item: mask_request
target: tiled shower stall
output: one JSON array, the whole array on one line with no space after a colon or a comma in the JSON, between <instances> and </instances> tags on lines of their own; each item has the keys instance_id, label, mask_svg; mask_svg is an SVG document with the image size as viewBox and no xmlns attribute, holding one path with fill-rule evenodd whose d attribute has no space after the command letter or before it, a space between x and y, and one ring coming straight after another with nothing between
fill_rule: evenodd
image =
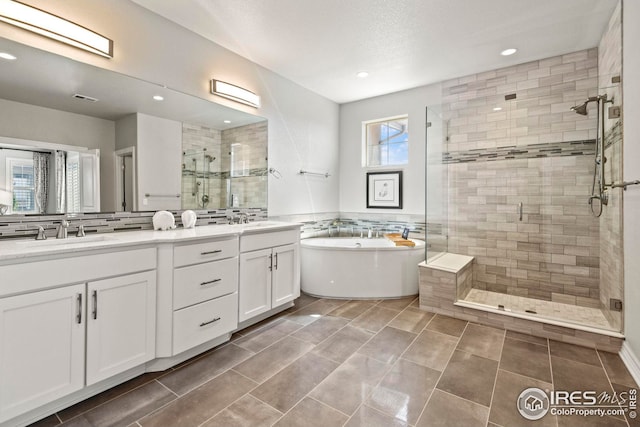
<instances>
[{"instance_id":1,"label":"tiled shower stall","mask_svg":"<svg viewBox=\"0 0 640 427\"><path fill-rule=\"evenodd\" d=\"M514 310L535 313L541 300L562 304L554 309L556 314L572 311L568 305L595 308L598 319L590 325L617 332L622 329L620 312L611 309L611 304L622 299L621 188L608 189L609 201L600 217L594 215L588 202L593 183L595 153L599 130L595 102L589 105L587 117L569 110L589 97L606 93L613 102L605 105L606 183L621 179L621 119L607 114L608 106L622 106L620 87L620 11L618 6L598 47L450 80L443 83L442 105L430 107L427 114L431 124L427 136L427 230L441 226L442 233L427 233L429 259L442 252L474 256L471 300L481 291L502 295L531 298L529 304L520 299L497 299L511 302Z\"/></svg>"},{"instance_id":2,"label":"tiled shower stall","mask_svg":"<svg viewBox=\"0 0 640 427\"><path fill-rule=\"evenodd\" d=\"M237 208L251 206L267 207L267 202L263 184L267 178L267 121L256 123L220 131L202 126L183 123L182 193L182 209L215 209L219 207L230 207Z\"/></svg>"}]
</instances>

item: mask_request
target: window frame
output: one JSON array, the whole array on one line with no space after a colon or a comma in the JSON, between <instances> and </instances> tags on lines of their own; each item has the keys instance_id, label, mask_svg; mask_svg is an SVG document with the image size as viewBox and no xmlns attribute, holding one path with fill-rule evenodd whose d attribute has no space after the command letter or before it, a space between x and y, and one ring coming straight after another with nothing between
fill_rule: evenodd
<instances>
[{"instance_id":1,"label":"window frame","mask_svg":"<svg viewBox=\"0 0 640 427\"><path fill-rule=\"evenodd\" d=\"M372 124L389 122L396 120L403 119L407 121L407 134L409 134L409 113L364 121L362 121L361 128L361 164L363 168L370 169L396 168L408 166L410 161L409 150L409 135L407 139L407 160L403 163L394 163L375 165L368 165L368 126Z\"/></svg>"}]
</instances>

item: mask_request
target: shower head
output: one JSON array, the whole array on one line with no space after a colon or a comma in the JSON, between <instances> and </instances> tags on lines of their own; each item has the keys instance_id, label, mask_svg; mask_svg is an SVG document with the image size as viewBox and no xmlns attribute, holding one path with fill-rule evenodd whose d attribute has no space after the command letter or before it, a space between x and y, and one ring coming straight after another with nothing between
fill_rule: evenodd
<instances>
[{"instance_id":1,"label":"shower head","mask_svg":"<svg viewBox=\"0 0 640 427\"><path fill-rule=\"evenodd\" d=\"M571 107L570 110L575 112L578 114L587 116L587 105L591 102L596 102L600 100L604 100L605 102L609 102L607 99L607 94L602 95L592 96L591 96L582 104Z\"/></svg>"},{"instance_id":2,"label":"shower head","mask_svg":"<svg viewBox=\"0 0 640 427\"><path fill-rule=\"evenodd\" d=\"M571 107L570 110L575 112L578 114L586 116L587 114L587 107L588 101L580 105Z\"/></svg>"}]
</instances>

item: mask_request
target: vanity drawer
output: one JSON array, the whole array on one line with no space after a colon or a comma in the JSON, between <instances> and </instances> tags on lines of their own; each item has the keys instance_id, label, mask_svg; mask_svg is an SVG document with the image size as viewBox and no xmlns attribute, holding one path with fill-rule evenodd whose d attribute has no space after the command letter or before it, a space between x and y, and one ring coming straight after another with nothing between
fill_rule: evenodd
<instances>
[{"instance_id":1,"label":"vanity drawer","mask_svg":"<svg viewBox=\"0 0 640 427\"><path fill-rule=\"evenodd\" d=\"M174 287L173 306L174 310L180 309L195 304L228 294L236 292L238 288L238 258L234 257L223 260L211 262L178 268L174 270Z\"/></svg>"},{"instance_id":2,"label":"vanity drawer","mask_svg":"<svg viewBox=\"0 0 640 427\"><path fill-rule=\"evenodd\" d=\"M237 328L238 311L237 300L238 294L235 293L176 311L173 315L173 355L177 354L230 332Z\"/></svg>"},{"instance_id":3,"label":"vanity drawer","mask_svg":"<svg viewBox=\"0 0 640 427\"><path fill-rule=\"evenodd\" d=\"M240 252L246 252L290 244L298 243L300 239L300 228L296 228L292 230L278 231L255 233L240 236Z\"/></svg>"},{"instance_id":4,"label":"vanity drawer","mask_svg":"<svg viewBox=\"0 0 640 427\"><path fill-rule=\"evenodd\" d=\"M174 248L174 267L189 265L220 259L233 257L238 255L238 238L236 237L230 239L210 241L176 246Z\"/></svg>"}]
</instances>

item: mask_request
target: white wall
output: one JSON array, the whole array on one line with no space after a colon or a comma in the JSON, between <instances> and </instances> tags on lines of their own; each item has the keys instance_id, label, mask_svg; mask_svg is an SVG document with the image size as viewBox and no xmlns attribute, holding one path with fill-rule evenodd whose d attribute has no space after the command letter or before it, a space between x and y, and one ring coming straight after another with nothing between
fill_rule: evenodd
<instances>
[{"instance_id":1,"label":"white wall","mask_svg":"<svg viewBox=\"0 0 640 427\"><path fill-rule=\"evenodd\" d=\"M338 105L195 34L127 0L66 0L62 3L48 0L26 0L30 4L78 23L114 40L114 59L105 59L7 25L0 26L0 36L47 50L78 60L157 83L234 108L264 117L269 120L269 164L283 174L280 180L269 177L269 215L277 215L331 211L336 211L338 206ZM258 110L209 94L209 80L214 77L246 88L262 96L263 106ZM329 179L313 180L295 174L302 167L326 170L334 175Z\"/></svg>"},{"instance_id":2,"label":"white wall","mask_svg":"<svg viewBox=\"0 0 640 427\"><path fill-rule=\"evenodd\" d=\"M113 211L115 207L114 171L115 123L111 121L47 108L0 99L0 136L67 145L100 149L101 154L100 159L101 180L100 185L101 211Z\"/></svg>"},{"instance_id":3,"label":"white wall","mask_svg":"<svg viewBox=\"0 0 640 427\"><path fill-rule=\"evenodd\" d=\"M623 74L622 78L624 99L623 118L624 128L623 159L624 181L640 180L640 111L640 2L632 0L623 2ZM638 217L640 213L640 186L631 186L624 194L623 228L624 232L624 263L625 295L624 326L627 343L637 358L640 358L640 286L640 224Z\"/></svg>"},{"instance_id":4,"label":"white wall","mask_svg":"<svg viewBox=\"0 0 640 427\"><path fill-rule=\"evenodd\" d=\"M425 203L425 145L426 107L441 104L441 85L435 84L341 105L340 110L340 212L402 214L424 215ZM400 167L362 168L362 122L377 119L401 115L408 114L409 140L409 164ZM377 209L366 209L366 171L403 170L403 210Z\"/></svg>"}]
</instances>

